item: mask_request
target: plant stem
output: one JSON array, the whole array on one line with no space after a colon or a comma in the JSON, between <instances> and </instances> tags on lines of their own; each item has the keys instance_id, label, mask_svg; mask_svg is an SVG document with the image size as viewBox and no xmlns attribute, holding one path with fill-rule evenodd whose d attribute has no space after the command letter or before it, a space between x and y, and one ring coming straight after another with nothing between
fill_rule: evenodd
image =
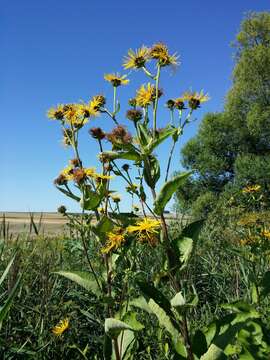
<instances>
[{"instance_id":1,"label":"plant stem","mask_svg":"<svg viewBox=\"0 0 270 360\"><path fill-rule=\"evenodd\" d=\"M167 182L169 174L169 171L171 163L172 157L176 143L176 141L173 141L173 144L170 151L168 162L166 171L165 182Z\"/></svg>"},{"instance_id":2,"label":"plant stem","mask_svg":"<svg viewBox=\"0 0 270 360\"><path fill-rule=\"evenodd\" d=\"M153 135L154 139L156 135L157 123L157 115L158 97L159 84L160 74L160 69L161 69L160 65L158 65L157 70L156 80L155 89L155 100L153 112Z\"/></svg>"},{"instance_id":3,"label":"plant stem","mask_svg":"<svg viewBox=\"0 0 270 360\"><path fill-rule=\"evenodd\" d=\"M117 88L115 85L113 88L113 115L115 115L116 109L116 94Z\"/></svg>"}]
</instances>

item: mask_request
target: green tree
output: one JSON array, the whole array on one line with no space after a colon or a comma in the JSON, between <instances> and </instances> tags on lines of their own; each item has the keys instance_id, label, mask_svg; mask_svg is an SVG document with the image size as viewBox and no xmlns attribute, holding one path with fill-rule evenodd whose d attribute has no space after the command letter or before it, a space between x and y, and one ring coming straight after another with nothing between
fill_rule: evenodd
<instances>
[{"instance_id":1,"label":"green tree","mask_svg":"<svg viewBox=\"0 0 270 360\"><path fill-rule=\"evenodd\" d=\"M197 135L188 142L182 150L182 164L186 168L194 171L194 175L186 181L185 187L178 191L177 197L180 208L192 209L196 214L208 212L214 207L220 195L238 189L249 184L260 184L265 195L269 195L270 183L269 159L270 149L270 12L250 13L242 23L234 45L236 49L235 64L233 72L233 86L227 95L223 113L209 113L203 118Z\"/></svg>"}]
</instances>

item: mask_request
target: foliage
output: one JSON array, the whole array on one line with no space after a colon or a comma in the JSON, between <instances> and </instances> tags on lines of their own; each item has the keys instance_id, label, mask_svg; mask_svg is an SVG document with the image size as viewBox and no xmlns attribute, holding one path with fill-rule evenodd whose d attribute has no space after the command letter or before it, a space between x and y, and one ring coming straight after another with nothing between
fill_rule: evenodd
<instances>
[{"instance_id":1,"label":"foliage","mask_svg":"<svg viewBox=\"0 0 270 360\"><path fill-rule=\"evenodd\" d=\"M216 197L222 195L228 185L234 186L236 190L248 184L259 184L263 187L265 198L269 200L269 177L264 169L269 162L269 113L270 105L269 101L270 87L270 44L269 40L270 26L270 13L250 13L243 22L235 43L236 51L236 61L233 73L233 86L227 95L223 112L207 114L201 123L198 134L186 144L182 150L183 162L184 167L194 171L194 176L186 180L186 184L177 192L179 207L193 209L197 216L200 207L203 215L206 209L200 205L205 201L205 193L213 193L212 200L208 194L209 202L208 211L210 212L216 202Z\"/></svg>"}]
</instances>

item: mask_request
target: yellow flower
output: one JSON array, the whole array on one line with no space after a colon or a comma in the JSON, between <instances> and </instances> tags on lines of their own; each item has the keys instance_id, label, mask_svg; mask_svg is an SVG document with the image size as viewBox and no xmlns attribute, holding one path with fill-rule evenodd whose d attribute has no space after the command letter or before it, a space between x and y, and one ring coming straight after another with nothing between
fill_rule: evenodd
<instances>
[{"instance_id":1,"label":"yellow flower","mask_svg":"<svg viewBox=\"0 0 270 360\"><path fill-rule=\"evenodd\" d=\"M132 193L136 192L137 188L138 190L138 185L133 183L133 184L127 186L126 188L127 192L131 192Z\"/></svg>"},{"instance_id":2,"label":"yellow flower","mask_svg":"<svg viewBox=\"0 0 270 360\"><path fill-rule=\"evenodd\" d=\"M135 233L138 237L141 242L147 241L152 245L154 245L157 241L157 235L161 224L159 220L149 218L145 218L137 221L136 225L131 225L127 227L127 232L130 233Z\"/></svg>"},{"instance_id":3,"label":"yellow flower","mask_svg":"<svg viewBox=\"0 0 270 360\"><path fill-rule=\"evenodd\" d=\"M113 201L113 202L117 203L121 201L121 196L117 194L111 194L110 196Z\"/></svg>"},{"instance_id":4,"label":"yellow flower","mask_svg":"<svg viewBox=\"0 0 270 360\"><path fill-rule=\"evenodd\" d=\"M154 100L155 98L155 92L156 92L154 84L148 83L145 88L145 85L142 85L137 91L135 99L136 99L136 103L138 106L145 107L149 106Z\"/></svg>"},{"instance_id":5,"label":"yellow flower","mask_svg":"<svg viewBox=\"0 0 270 360\"><path fill-rule=\"evenodd\" d=\"M210 98L208 94L204 94L202 89L200 92L192 92L188 91L183 94L182 97L185 101L188 101L189 107L194 110L200 107L200 104L208 101Z\"/></svg>"},{"instance_id":6,"label":"yellow flower","mask_svg":"<svg viewBox=\"0 0 270 360\"><path fill-rule=\"evenodd\" d=\"M166 45L162 43L156 43L158 44L154 44L150 50L150 56L153 60L154 59L158 60L159 65L162 66L174 65L175 66L179 65L178 59L179 57L176 53L172 55L170 55L168 49Z\"/></svg>"},{"instance_id":7,"label":"yellow flower","mask_svg":"<svg viewBox=\"0 0 270 360\"><path fill-rule=\"evenodd\" d=\"M60 175L65 176L63 177L67 180L73 180L74 176L73 173L74 167L71 165L69 165L61 171Z\"/></svg>"},{"instance_id":8,"label":"yellow flower","mask_svg":"<svg viewBox=\"0 0 270 360\"><path fill-rule=\"evenodd\" d=\"M99 179L102 180L106 180L113 179L113 176L109 175L105 175L96 173L92 176L94 177L99 180Z\"/></svg>"},{"instance_id":9,"label":"yellow flower","mask_svg":"<svg viewBox=\"0 0 270 360\"><path fill-rule=\"evenodd\" d=\"M57 120L61 120L63 119L65 114L64 111L64 105L60 104L55 108L52 108L48 110L47 115L49 118Z\"/></svg>"},{"instance_id":10,"label":"yellow flower","mask_svg":"<svg viewBox=\"0 0 270 360\"><path fill-rule=\"evenodd\" d=\"M85 168L84 170L87 176L91 177L95 177L96 173L96 170L93 166L92 168Z\"/></svg>"},{"instance_id":11,"label":"yellow flower","mask_svg":"<svg viewBox=\"0 0 270 360\"><path fill-rule=\"evenodd\" d=\"M126 79L127 75L121 75L117 73L113 73L111 74L105 74L104 77L105 80L111 82L111 84L115 87L117 87L121 85L126 85L130 82L128 81L130 80Z\"/></svg>"},{"instance_id":12,"label":"yellow flower","mask_svg":"<svg viewBox=\"0 0 270 360\"><path fill-rule=\"evenodd\" d=\"M62 335L64 331L66 331L69 327L69 320L70 319L66 318L65 319L60 321L52 330L53 334L57 336L58 336Z\"/></svg>"},{"instance_id":13,"label":"yellow flower","mask_svg":"<svg viewBox=\"0 0 270 360\"><path fill-rule=\"evenodd\" d=\"M107 254L111 251L116 249L120 247L124 242L125 241L125 237L123 233L123 230L119 228L115 228L113 232L109 232L107 235L107 240L105 245L101 250L102 253Z\"/></svg>"},{"instance_id":14,"label":"yellow flower","mask_svg":"<svg viewBox=\"0 0 270 360\"><path fill-rule=\"evenodd\" d=\"M270 230L263 230L261 233L262 236L268 239L270 239Z\"/></svg>"},{"instance_id":15,"label":"yellow flower","mask_svg":"<svg viewBox=\"0 0 270 360\"><path fill-rule=\"evenodd\" d=\"M258 192L261 188L261 186L259 185L253 185L249 186L246 186L246 187L242 189L242 193L251 193Z\"/></svg>"},{"instance_id":16,"label":"yellow flower","mask_svg":"<svg viewBox=\"0 0 270 360\"><path fill-rule=\"evenodd\" d=\"M123 67L126 69L138 69L144 66L147 60L148 62L149 58L149 50L147 47L143 46L137 50L133 51L131 48L128 52L128 55L124 57Z\"/></svg>"}]
</instances>

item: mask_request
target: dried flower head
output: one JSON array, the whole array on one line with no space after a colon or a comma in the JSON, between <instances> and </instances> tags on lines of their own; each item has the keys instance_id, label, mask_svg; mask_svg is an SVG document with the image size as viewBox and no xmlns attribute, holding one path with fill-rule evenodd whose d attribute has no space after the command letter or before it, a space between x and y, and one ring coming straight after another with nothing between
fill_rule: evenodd
<instances>
[{"instance_id":1,"label":"dried flower head","mask_svg":"<svg viewBox=\"0 0 270 360\"><path fill-rule=\"evenodd\" d=\"M101 140L105 138L106 136L106 135L100 127L94 127L89 130L89 134L95 139Z\"/></svg>"},{"instance_id":2,"label":"dried flower head","mask_svg":"<svg viewBox=\"0 0 270 360\"><path fill-rule=\"evenodd\" d=\"M130 168L129 164L125 163L124 165L123 163L122 169L127 172Z\"/></svg>"},{"instance_id":3,"label":"dried flower head","mask_svg":"<svg viewBox=\"0 0 270 360\"><path fill-rule=\"evenodd\" d=\"M64 205L60 205L62 206L58 207L57 212L61 214L66 214L67 209L66 208Z\"/></svg>"},{"instance_id":4,"label":"dried flower head","mask_svg":"<svg viewBox=\"0 0 270 360\"><path fill-rule=\"evenodd\" d=\"M135 108L137 106L136 99L137 98L130 98L128 102L129 105Z\"/></svg>"},{"instance_id":5,"label":"dried flower head","mask_svg":"<svg viewBox=\"0 0 270 360\"><path fill-rule=\"evenodd\" d=\"M77 168L73 170L73 179L77 184L81 184L82 183L86 180L87 176L87 175L84 169L82 168Z\"/></svg>"},{"instance_id":6,"label":"dried flower head","mask_svg":"<svg viewBox=\"0 0 270 360\"><path fill-rule=\"evenodd\" d=\"M166 45L162 43L157 43L152 46L150 50L150 57L153 59L157 60L159 65L163 67L164 66L172 65L176 66L179 65L178 59L180 58L178 57L176 53L172 55L170 55L168 49Z\"/></svg>"},{"instance_id":7,"label":"dried flower head","mask_svg":"<svg viewBox=\"0 0 270 360\"><path fill-rule=\"evenodd\" d=\"M121 85L126 85L130 82L128 81L130 80L126 79L127 75L121 75L117 73L112 73L114 74L106 74L104 75L104 79L112 84L112 86L117 87Z\"/></svg>"},{"instance_id":8,"label":"dried flower head","mask_svg":"<svg viewBox=\"0 0 270 360\"><path fill-rule=\"evenodd\" d=\"M149 50L147 47L143 46L142 47L136 50L135 51L131 49L128 51L128 55L124 57L123 67L126 69L138 69L144 67L146 62L149 60Z\"/></svg>"},{"instance_id":9,"label":"dried flower head","mask_svg":"<svg viewBox=\"0 0 270 360\"><path fill-rule=\"evenodd\" d=\"M107 139L114 145L123 145L128 144L132 142L132 138L131 134L127 131L125 127L121 125L117 125L111 132L106 135Z\"/></svg>"},{"instance_id":10,"label":"dried flower head","mask_svg":"<svg viewBox=\"0 0 270 360\"><path fill-rule=\"evenodd\" d=\"M166 103L166 107L171 110L173 110L175 107L175 101L173 99L169 99Z\"/></svg>"},{"instance_id":11,"label":"dried flower head","mask_svg":"<svg viewBox=\"0 0 270 360\"><path fill-rule=\"evenodd\" d=\"M82 166L81 165L81 161L77 158L72 159L70 160L70 164L75 168Z\"/></svg>"},{"instance_id":12,"label":"dried flower head","mask_svg":"<svg viewBox=\"0 0 270 360\"><path fill-rule=\"evenodd\" d=\"M142 119L143 115L142 111L138 109L131 109L127 111L126 116L129 120L136 122L140 121Z\"/></svg>"},{"instance_id":13,"label":"dried flower head","mask_svg":"<svg viewBox=\"0 0 270 360\"><path fill-rule=\"evenodd\" d=\"M67 178L62 174L61 174L54 180L54 184L58 186L61 186L66 184L67 182Z\"/></svg>"}]
</instances>

